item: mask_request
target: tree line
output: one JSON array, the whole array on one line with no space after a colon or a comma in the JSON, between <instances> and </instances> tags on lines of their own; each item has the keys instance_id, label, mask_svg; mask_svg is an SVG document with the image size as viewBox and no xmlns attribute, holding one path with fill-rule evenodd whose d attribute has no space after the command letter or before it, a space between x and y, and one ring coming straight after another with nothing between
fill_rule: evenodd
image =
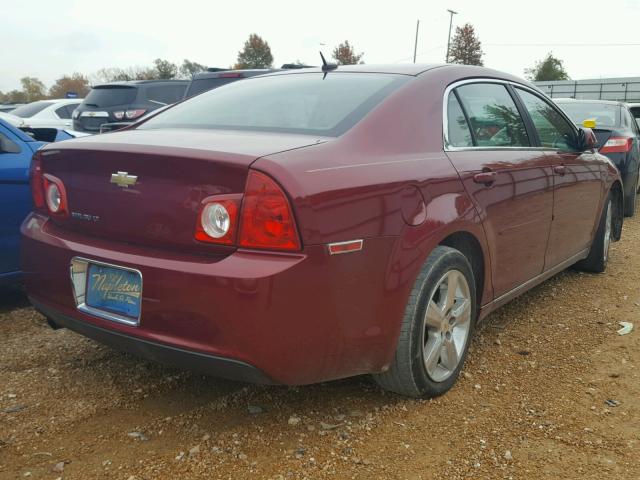
<instances>
[{"instance_id":1,"label":"tree line","mask_svg":"<svg viewBox=\"0 0 640 480\"><path fill-rule=\"evenodd\" d=\"M33 77L24 77L20 79L21 89L4 92L0 91L0 103L25 103L48 98L64 98L68 92L75 92L81 99L89 92L91 84L120 81L160 79L190 79L195 74L206 70L208 66L186 59L179 65L168 60L156 58L151 66L134 66L126 68L102 68L89 77L77 72L60 77L48 89L40 79ZM448 63L484 66L482 44L472 24L468 23L462 26L457 27L448 52ZM236 63L229 68L236 69L251 69L272 68L274 60L269 43L256 34L251 34L237 55ZM550 52L544 59L536 63L534 67L525 70L526 77L531 81L554 80L568 80L569 76L564 68L562 60L557 58ZM338 65L363 64L364 53L356 53L355 47L346 40L333 49L332 57Z\"/></svg>"}]
</instances>

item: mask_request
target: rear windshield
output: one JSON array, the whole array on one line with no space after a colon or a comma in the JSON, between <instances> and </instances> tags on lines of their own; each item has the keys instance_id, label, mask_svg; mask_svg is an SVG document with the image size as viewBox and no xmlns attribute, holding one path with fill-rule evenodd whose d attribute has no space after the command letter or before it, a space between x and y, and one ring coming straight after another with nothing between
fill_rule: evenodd
<instances>
[{"instance_id":1,"label":"rear windshield","mask_svg":"<svg viewBox=\"0 0 640 480\"><path fill-rule=\"evenodd\" d=\"M209 78L195 79L191 82L187 91L185 97L188 98L208 90L210 90L235 81L243 79L245 77L215 77Z\"/></svg>"},{"instance_id":2,"label":"rear windshield","mask_svg":"<svg viewBox=\"0 0 640 480\"><path fill-rule=\"evenodd\" d=\"M18 116L22 118L29 118L40 112L49 106L53 104L53 102L45 101L36 101L22 106L15 109L11 111L11 114Z\"/></svg>"},{"instance_id":3,"label":"rear windshield","mask_svg":"<svg viewBox=\"0 0 640 480\"><path fill-rule=\"evenodd\" d=\"M125 105L134 102L137 92L137 88L128 86L111 86L107 87L94 87L89 93L83 102L85 105L103 108L120 105Z\"/></svg>"},{"instance_id":4,"label":"rear windshield","mask_svg":"<svg viewBox=\"0 0 640 480\"><path fill-rule=\"evenodd\" d=\"M183 102L140 125L139 129L179 128L229 129L310 134L326 136L338 136L345 132L361 119L388 95L412 77L388 74L330 72L323 78L323 73L306 73L278 75L252 78L226 85Z\"/></svg>"},{"instance_id":5,"label":"rear windshield","mask_svg":"<svg viewBox=\"0 0 640 480\"><path fill-rule=\"evenodd\" d=\"M620 107L618 105L587 102L559 102L558 104L571 120L577 125L582 126L583 121L589 119L595 119L596 123L596 128L603 127L619 127L621 123Z\"/></svg>"}]
</instances>

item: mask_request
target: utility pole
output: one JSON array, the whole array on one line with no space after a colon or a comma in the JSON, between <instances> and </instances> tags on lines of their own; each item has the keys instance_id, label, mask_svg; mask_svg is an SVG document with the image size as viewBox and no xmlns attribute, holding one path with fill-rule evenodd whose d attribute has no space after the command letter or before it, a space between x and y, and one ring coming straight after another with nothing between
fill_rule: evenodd
<instances>
[{"instance_id":1,"label":"utility pole","mask_svg":"<svg viewBox=\"0 0 640 480\"><path fill-rule=\"evenodd\" d=\"M447 47L446 59L446 63L449 63L449 55L450 49L451 35L452 25L453 15L457 14L459 12L456 12L450 9L446 10L450 13L450 22L448 38Z\"/></svg>"},{"instance_id":2,"label":"utility pole","mask_svg":"<svg viewBox=\"0 0 640 480\"><path fill-rule=\"evenodd\" d=\"M416 63L417 45L418 41L419 25L419 20L417 20L417 22L415 38L414 50L413 61L414 65Z\"/></svg>"}]
</instances>

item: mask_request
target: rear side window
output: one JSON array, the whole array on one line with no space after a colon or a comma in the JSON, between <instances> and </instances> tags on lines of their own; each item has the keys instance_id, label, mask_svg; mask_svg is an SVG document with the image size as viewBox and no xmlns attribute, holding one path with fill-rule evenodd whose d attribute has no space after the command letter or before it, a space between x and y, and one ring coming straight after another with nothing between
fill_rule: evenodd
<instances>
[{"instance_id":1,"label":"rear side window","mask_svg":"<svg viewBox=\"0 0 640 480\"><path fill-rule=\"evenodd\" d=\"M473 147L473 142L469 126L455 94L451 92L448 99L447 122L448 120L448 133L447 142L449 146L456 147Z\"/></svg>"},{"instance_id":2,"label":"rear side window","mask_svg":"<svg viewBox=\"0 0 640 480\"><path fill-rule=\"evenodd\" d=\"M484 83L461 85L456 90L468 117L473 134L479 147L526 147L531 145L523 120L520 115L514 102L505 86L500 84Z\"/></svg>"},{"instance_id":3,"label":"rear side window","mask_svg":"<svg viewBox=\"0 0 640 480\"><path fill-rule=\"evenodd\" d=\"M29 118L35 115L43 110L49 106L53 104L53 102L45 101L36 101L23 106L17 108L11 111L11 114L18 116L22 118Z\"/></svg>"},{"instance_id":4,"label":"rear side window","mask_svg":"<svg viewBox=\"0 0 640 480\"><path fill-rule=\"evenodd\" d=\"M574 132L573 128L556 109L537 96L527 91L517 88L518 94L522 100L529 114L536 129L542 147L568 151L573 151L574 139Z\"/></svg>"},{"instance_id":5,"label":"rear side window","mask_svg":"<svg viewBox=\"0 0 640 480\"><path fill-rule=\"evenodd\" d=\"M172 128L189 128L222 129L298 133L337 137L352 127L393 91L412 78L404 75L366 73L348 73L332 72L327 75L314 72L306 73L284 74L251 78L209 91L185 101L140 125L139 129Z\"/></svg>"},{"instance_id":6,"label":"rear side window","mask_svg":"<svg viewBox=\"0 0 640 480\"><path fill-rule=\"evenodd\" d=\"M146 96L149 101L166 105L174 103L182 99L186 88L186 84L178 84L176 85L165 85L149 86L146 90Z\"/></svg>"},{"instance_id":7,"label":"rear side window","mask_svg":"<svg viewBox=\"0 0 640 480\"><path fill-rule=\"evenodd\" d=\"M127 105L133 103L137 94L137 87L123 86L110 86L106 87L96 87L92 89L84 100L84 104L90 106L101 108L105 108L113 106Z\"/></svg>"}]
</instances>

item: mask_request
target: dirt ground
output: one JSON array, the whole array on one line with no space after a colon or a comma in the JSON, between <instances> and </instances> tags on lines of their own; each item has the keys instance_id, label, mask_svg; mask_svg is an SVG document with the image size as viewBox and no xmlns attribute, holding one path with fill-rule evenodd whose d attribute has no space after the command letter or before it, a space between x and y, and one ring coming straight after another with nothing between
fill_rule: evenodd
<instances>
[{"instance_id":1,"label":"dirt ground","mask_svg":"<svg viewBox=\"0 0 640 480\"><path fill-rule=\"evenodd\" d=\"M366 377L297 388L253 386L209 378L152 364L117 352L65 330L52 331L16 289L0 292L0 478L91 479L352 479L477 479L640 479L640 332L618 336L619 321L631 321L640 329L640 218L625 223L623 240L612 247L612 260L606 274L594 275L566 271L491 315L475 337L464 373L451 393L432 401L409 400L382 392Z\"/></svg>"}]
</instances>

